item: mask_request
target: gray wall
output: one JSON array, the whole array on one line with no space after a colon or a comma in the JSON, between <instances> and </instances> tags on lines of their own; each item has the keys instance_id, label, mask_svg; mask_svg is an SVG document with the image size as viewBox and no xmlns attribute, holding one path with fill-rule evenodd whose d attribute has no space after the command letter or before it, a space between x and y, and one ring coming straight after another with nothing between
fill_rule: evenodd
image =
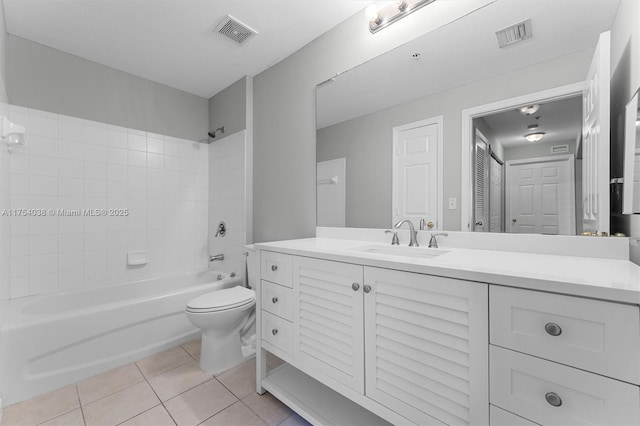
<instances>
[{"instance_id":1,"label":"gray wall","mask_svg":"<svg viewBox=\"0 0 640 426\"><path fill-rule=\"evenodd\" d=\"M640 85L640 3L636 0L622 0L611 31L611 157L611 177L622 177L623 169L624 135L624 108ZM640 215L621 215L621 198L616 197L614 192L612 199L611 233L621 231L634 237L640 237ZM640 264L640 255L637 254L636 262ZM634 252L634 246L632 245L632 256Z\"/></svg>"},{"instance_id":2,"label":"gray wall","mask_svg":"<svg viewBox=\"0 0 640 426\"><path fill-rule=\"evenodd\" d=\"M460 204L461 188L461 113L464 109L584 80L593 52L592 48L470 84L348 121L323 130L318 152L323 152L321 160L331 159L323 145L327 143L337 144L349 140L349 144L356 143L357 148L338 147L339 153L332 158L347 156L347 169L354 167L354 163L366 161L375 172L366 177L372 197L359 199L357 214L366 218L364 223L370 224L377 223L376 227L389 226L391 208L381 208L382 200L391 200L391 159L392 127L440 115L444 115L443 138L444 189L443 202L451 197L457 198ZM443 228L447 230L460 230L460 210L449 210L444 208ZM364 137L356 138L357 129L367 129ZM347 198L351 197L349 186L352 179L348 176ZM308 164L313 178L314 164ZM387 213L388 218L377 216ZM345 136L335 136L343 131ZM346 211L349 217L349 203ZM299 165L301 174L303 166ZM331 133L331 137L323 138Z\"/></svg>"},{"instance_id":3,"label":"gray wall","mask_svg":"<svg viewBox=\"0 0 640 426\"><path fill-rule=\"evenodd\" d=\"M254 136L254 241L258 242L282 239L307 237L315 235L316 214L315 183L316 145L315 140L315 85L326 79L368 60L428 31L429 8L423 8L403 20L403 25L391 26L374 35L369 33L365 13L361 11L293 54L256 76L254 80L254 113L255 117Z\"/></svg>"},{"instance_id":4,"label":"gray wall","mask_svg":"<svg viewBox=\"0 0 640 426\"><path fill-rule=\"evenodd\" d=\"M207 99L166 86L69 54L9 34L8 41L7 76L8 98L10 103L17 105L161 134L194 140L205 139L208 128L208 103Z\"/></svg>"},{"instance_id":5,"label":"gray wall","mask_svg":"<svg viewBox=\"0 0 640 426\"><path fill-rule=\"evenodd\" d=\"M243 77L214 96L210 98L208 102L209 108L209 129L213 130L225 126L225 135L230 135L247 128L247 77Z\"/></svg>"}]
</instances>

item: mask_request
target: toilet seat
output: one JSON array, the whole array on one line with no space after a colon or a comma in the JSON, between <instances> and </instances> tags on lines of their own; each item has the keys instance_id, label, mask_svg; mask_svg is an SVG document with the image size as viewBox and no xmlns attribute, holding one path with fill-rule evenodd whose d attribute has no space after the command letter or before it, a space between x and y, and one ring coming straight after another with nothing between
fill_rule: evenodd
<instances>
[{"instance_id":1,"label":"toilet seat","mask_svg":"<svg viewBox=\"0 0 640 426\"><path fill-rule=\"evenodd\" d=\"M203 313L223 311L232 309L246 305L255 302L255 291L246 288L241 286L234 287L216 291L199 296L189 301L186 307L186 311L194 313Z\"/></svg>"}]
</instances>

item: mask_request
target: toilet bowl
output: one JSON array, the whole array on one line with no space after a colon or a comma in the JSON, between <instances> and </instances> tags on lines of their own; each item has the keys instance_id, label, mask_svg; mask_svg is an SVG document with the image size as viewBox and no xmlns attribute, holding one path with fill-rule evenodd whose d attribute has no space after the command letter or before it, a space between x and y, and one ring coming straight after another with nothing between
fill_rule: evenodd
<instances>
[{"instance_id":1,"label":"toilet bowl","mask_svg":"<svg viewBox=\"0 0 640 426\"><path fill-rule=\"evenodd\" d=\"M241 345L241 335L240 331L246 323L255 305L255 291L249 289L242 286L238 286L216 291L194 298L188 302L185 310L188 320L195 326L202 330L202 338L200 364L200 369L214 374L227 369L237 364L243 360Z\"/></svg>"}]
</instances>

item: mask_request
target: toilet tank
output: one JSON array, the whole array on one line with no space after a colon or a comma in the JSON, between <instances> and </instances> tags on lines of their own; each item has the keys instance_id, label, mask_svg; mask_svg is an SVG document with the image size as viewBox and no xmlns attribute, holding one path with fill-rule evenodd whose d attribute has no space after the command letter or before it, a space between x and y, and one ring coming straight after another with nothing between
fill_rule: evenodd
<instances>
[{"instance_id":1,"label":"toilet tank","mask_svg":"<svg viewBox=\"0 0 640 426\"><path fill-rule=\"evenodd\" d=\"M259 261L257 253L253 245L246 245L247 257L247 269L248 283L250 288L255 288L258 282L259 278Z\"/></svg>"}]
</instances>

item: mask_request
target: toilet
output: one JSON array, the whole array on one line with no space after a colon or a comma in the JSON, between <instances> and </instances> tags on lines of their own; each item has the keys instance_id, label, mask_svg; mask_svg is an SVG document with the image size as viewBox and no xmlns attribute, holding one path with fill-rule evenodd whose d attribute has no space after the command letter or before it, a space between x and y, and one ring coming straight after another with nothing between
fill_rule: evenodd
<instances>
[{"instance_id":1,"label":"toilet","mask_svg":"<svg viewBox=\"0 0 640 426\"><path fill-rule=\"evenodd\" d=\"M200 368L204 371L215 374L232 367L244 360L241 338L241 330L246 330L249 321L256 321L253 312L256 301L255 291L240 285L235 287L220 290L205 294L190 300L185 308L186 316L191 323L202 330L202 337L200 363ZM248 259L249 265L252 259Z\"/></svg>"}]
</instances>

